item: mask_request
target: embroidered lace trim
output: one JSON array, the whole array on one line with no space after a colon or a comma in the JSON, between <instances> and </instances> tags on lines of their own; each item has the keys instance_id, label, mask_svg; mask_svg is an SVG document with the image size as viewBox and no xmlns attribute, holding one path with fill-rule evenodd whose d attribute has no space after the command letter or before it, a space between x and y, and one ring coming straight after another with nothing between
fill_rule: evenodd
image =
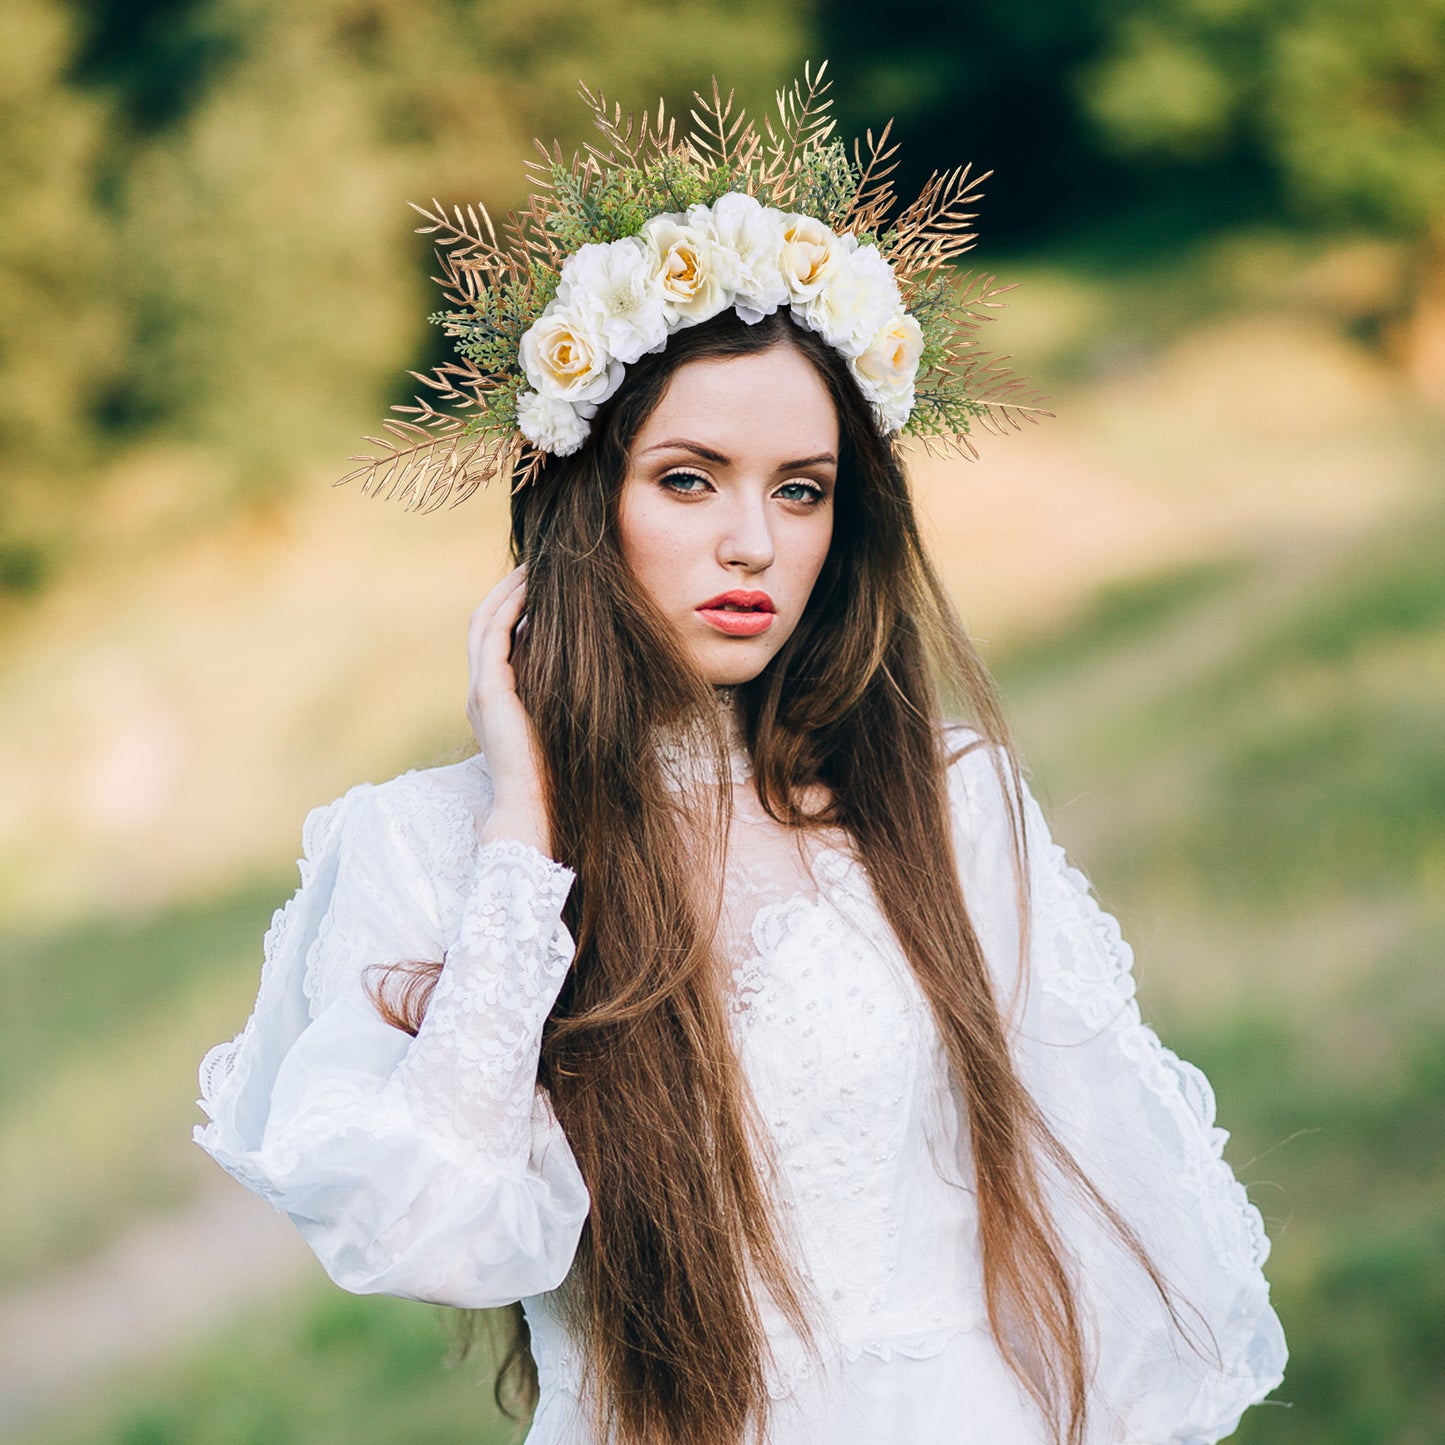
<instances>
[{"instance_id":1,"label":"embroidered lace trim","mask_svg":"<svg viewBox=\"0 0 1445 1445\"><path fill-rule=\"evenodd\" d=\"M1143 1022L1135 996L1132 949L1122 937L1117 920L1100 907L1085 876L1068 863L1062 847L1048 843L1044 878L1055 900L1040 911L1053 922L1052 958L1058 963L1040 979L1043 990L1071 1008L1091 1031L1116 1030L1118 1047L1150 1091L1177 1122L1182 1155L1177 1164L1185 1173L1186 1189L1228 1200L1231 1208L1202 1211L1222 1265L1242 1277L1262 1266L1270 1250L1262 1218L1222 1155L1229 1132L1216 1126L1215 1096L1204 1074L1163 1045L1154 1030Z\"/></svg>"},{"instance_id":2,"label":"embroidered lace trim","mask_svg":"<svg viewBox=\"0 0 1445 1445\"><path fill-rule=\"evenodd\" d=\"M305 819L302 832L302 855L297 861L299 885L292 897L274 913L263 940L263 960L257 1002L243 1029L232 1040L215 1045L206 1053L199 1066L200 1105L213 1120L229 1113L231 1100L238 1094L244 1081L236 1061L252 1056L247 1044L256 1029L258 1019L268 1018L278 1006L279 995L287 983L284 962L289 956L289 940L309 899L308 889L319 861L329 855L341 830L342 821L359 796L371 789L363 783L332 802L312 810ZM257 1188L257 1183L247 1180L250 1187Z\"/></svg>"}]
</instances>

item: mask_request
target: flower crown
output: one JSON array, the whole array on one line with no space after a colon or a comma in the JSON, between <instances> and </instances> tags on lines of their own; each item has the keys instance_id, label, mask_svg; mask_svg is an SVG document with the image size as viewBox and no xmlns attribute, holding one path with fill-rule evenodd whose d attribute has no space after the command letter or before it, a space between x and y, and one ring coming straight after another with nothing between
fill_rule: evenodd
<instances>
[{"instance_id":1,"label":"flower crown","mask_svg":"<svg viewBox=\"0 0 1445 1445\"><path fill-rule=\"evenodd\" d=\"M368 440L380 449L343 478L422 510L460 502L493 478L508 477L514 489L530 483L546 455L571 455L585 444L597 409L621 386L627 365L664 348L671 334L731 309L753 325L783 307L843 355L882 432L919 437L930 451L973 457L972 427L1001 432L1041 415L1019 381L977 345L976 331L1004 289L990 276L954 279L951 263L976 239L968 227L981 192L969 166L933 175L917 199L894 216L892 125L850 150L834 139L825 63L777 96L778 119L759 131L714 85L711 99L697 95L691 131L681 136L661 105L638 122L582 87L603 139L565 163L559 146L528 163L538 190L499 232L483 206L417 208L437 242L443 292L451 307L429 318L456 341L457 360L413 376L428 389Z\"/></svg>"}]
</instances>

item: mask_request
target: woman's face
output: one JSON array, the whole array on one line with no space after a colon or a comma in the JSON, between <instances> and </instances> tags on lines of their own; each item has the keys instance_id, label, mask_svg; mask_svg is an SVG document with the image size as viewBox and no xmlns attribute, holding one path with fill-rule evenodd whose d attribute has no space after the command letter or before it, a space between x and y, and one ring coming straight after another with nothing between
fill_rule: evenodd
<instances>
[{"instance_id":1,"label":"woman's face","mask_svg":"<svg viewBox=\"0 0 1445 1445\"><path fill-rule=\"evenodd\" d=\"M822 379L800 350L785 344L747 356L696 360L681 366L632 443L620 504L621 550L636 580L668 621L699 671L714 685L732 685L753 679L788 640L801 617L831 544L839 436L837 414Z\"/></svg>"}]
</instances>

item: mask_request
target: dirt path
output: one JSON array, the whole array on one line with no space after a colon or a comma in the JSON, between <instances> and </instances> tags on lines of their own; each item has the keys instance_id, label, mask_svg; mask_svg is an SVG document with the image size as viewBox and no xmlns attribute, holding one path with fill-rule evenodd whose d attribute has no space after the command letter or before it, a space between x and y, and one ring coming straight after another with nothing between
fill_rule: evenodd
<instances>
[{"instance_id":1,"label":"dirt path","mask_svg":"<svg viewBox=\"0 0 1445 1445\"><path fill-rule=\"evenodd\" d=\"M229 1181L221 1181L189 1208L141 1223L102 1256L0 1300L0 1439L10 1441L110 1373L146 1364L181 1347L192 1337L204 1335L238 1309L281 1294L319 1268L289 1221Z\"/></svg>"}]
</instances>

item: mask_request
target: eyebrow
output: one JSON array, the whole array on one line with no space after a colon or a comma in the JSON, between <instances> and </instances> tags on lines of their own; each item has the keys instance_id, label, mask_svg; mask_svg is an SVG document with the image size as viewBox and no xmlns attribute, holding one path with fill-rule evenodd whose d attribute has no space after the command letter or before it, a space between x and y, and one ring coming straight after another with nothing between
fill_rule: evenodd
<instances>
[{"instance_id":1,"label":"eyebrow","mask_svg":"<svg viewBox=\"0 0 1445 1445\"><path fill-rule=\"evenodd\" d=\"M686 451L719 465L729 465L732 461L727 456L691 440L680 438L671 438L645 449L640 455L647 455L658 450L679 450ZM779 465L778 471L793 470L811 466L826 464L837 465L837 458L833 453L824 451L815 455L787 461Z\"/></svg>"}]
</instances>

